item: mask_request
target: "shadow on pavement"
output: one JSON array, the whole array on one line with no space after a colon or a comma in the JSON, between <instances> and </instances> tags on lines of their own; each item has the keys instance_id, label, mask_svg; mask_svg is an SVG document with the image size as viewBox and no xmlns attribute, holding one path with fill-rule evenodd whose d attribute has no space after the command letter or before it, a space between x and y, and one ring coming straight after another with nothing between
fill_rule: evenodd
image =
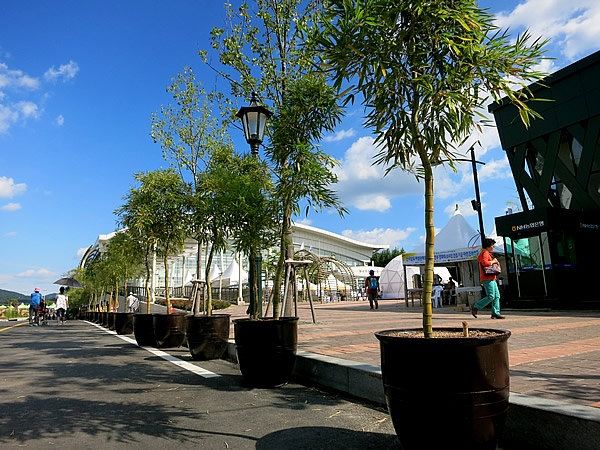
<instances>
[{"instance_id":1,"label":"shadow on pavement","mask_svg":"<svg viewBox=\"0 0 600 450\"><path fill-rule=\"evenodd\" d=\"M10 416L3 420L0 443L5 444L23 442L32 443L38 440L66 437L73 435L104 436L107 443L135 444L140 434L152 437L159 437L180 442L200 438L197 431L179 427L176 423L189 420L197 420L200 424L206 415L185 407L164 405L156 402L149 403L139 402L132 403L83 400L68 398L44 397L37 395L27 397L26 401L12 403Z\"/></svg>"},{"instance_id":2,"label":"shadow on pavement","mask_svg":"<svg viewBox=\"0 0 600 450\"><path fill-rule=\"evenodd\" d=\"M354 449L402 449L401 445L397 437L392 435L378 433L358 431L332 427L299 427L279 431L269 434L258 440L255 448L260 450L289 448L298 449L331 449L335 448Z\"/></svg>"}]
</instances>

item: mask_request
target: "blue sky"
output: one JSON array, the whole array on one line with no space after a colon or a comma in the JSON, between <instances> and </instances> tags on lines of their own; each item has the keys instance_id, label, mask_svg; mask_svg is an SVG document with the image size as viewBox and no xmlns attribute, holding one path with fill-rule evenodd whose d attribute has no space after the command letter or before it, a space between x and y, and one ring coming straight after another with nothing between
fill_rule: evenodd
<instances>
[{"instance_id":1,"label":"blue sky","mask_svg":"<svg viewBox=\"0 0 600 450\"><path fill-rule=\"evenodd\" d=\"M223 26L224 14L222 2L203 0L138 1L14 1L2 0L0 19L0 288L27 294L39 286L45 294L57 291L52 282L77 265L82 251L95 242L98 235L112 232L116 226L113 211L120 206L136 172L166 167L160 148L149 136L151 113L170 100L164 89L185 66L192 67L198 79L211 88L216 76L199 60L198 49L209 49L209 33L213 26ZM323 139L322 146L342 163L336 188L350 214L342 220L334 213L312 214L301 222L361 240L412 249L423 240L423 187L413 176L396 171L384 179L382 168L371 166L374 151L370 134L361 126L361 109L350 110L336 133ZM558 59L544 63L543 69L552 72L598 50L600 6L596 0L561 2L545 0L522 1L486 1L480 3L498 14L498 22L516 33L528 27L534 35L551 39L548 55ZM483 145L477 149L477 158L487 163L479 172L486 232L491 232L494 217L504 214L509 202L518 198L495 128L478 137ZM445 226L456 203L473 227L478 230L477 217L469 205L474 193L470 164L465 164L455 174L443 168L436 173L435 223L438 228ZM247 151L247 144L231 130L239 151Z\"/></svg>"}]
</instances>

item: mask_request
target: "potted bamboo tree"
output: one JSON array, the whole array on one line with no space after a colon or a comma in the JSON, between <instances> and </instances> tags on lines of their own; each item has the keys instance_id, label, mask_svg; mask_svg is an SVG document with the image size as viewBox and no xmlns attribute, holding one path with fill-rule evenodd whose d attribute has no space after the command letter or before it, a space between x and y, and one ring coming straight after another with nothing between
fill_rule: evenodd
<instances>
[{"instance_id":1,"label":"potted bamboo tree","mask_svg":"<svg viewBox=\"0 0 600 450\"><path fill-rule=\"evenodd\" d=\"M234 320L235 340L238 360L245 382L251 386L262 387L271 387L287 382L293 368L297 343L297 318L264 319L259 317L259 302L257 280L259 276L253 276L249 287L253 292L248 310L249 318ZM242 157L234 156L231 173L228 177L230 191L234 200L231 210L233 244L236 250L249 256L252 271L256 274L256 254L274 245L279 224L277 213L278 207L277 202L273 197L273 185L267 165L254 156L246 155Z\"/></svg>"},{"instance_id":2,"label":"potted bamboo tree","mask_svg":"<svg viewBox=\"0 0 600 450\"><path fill-rule=\"evenodd\" d=\"M166 89L173 96L174 104L163 105L160 111L153 114L151 135L155 142L160 144L165 158L177 169L183 181L188 182L188 234L197 241L196 273L199 280L202 269L201 258L203 245L207 246L205 279L208 299L202 315L200 311L200 302L195 298L192 314L186 317L186 334L187 344L193 358L199 360L220 358L226 349L229 336L230 316L224 314L212 315L212 295L210 283L210 271L214 254L226 247L229 228L227 209L230 205L229 199L225 200L227 189L226 178L221 179L214 173L220 170L219 163L228 164L232 149L224 117L223 95L216 93L207 93L196 80L191 68L186 67ZM215 109L221 112L221 119L212 115Z\"/></svg>"},{"instance_id":3,"label":"potted bamboo tree","mask_svg":"<svg viewBox=\"0 0 600 450\"><path fill-rule=\"evenodd\" d=\"M193 203L190 217L195 223L195 227L202 230L197 235L201 234L203 240L209 247L204 278L206 287L206 298L204 310L204 314L200 315L195 307L193 313L187 316L186 335L189 350L194 360L207 360L221 358L227 349L230 327L230 314L213 314L212 292L210 276L213 258L216 252L223 250L227 247L227 241L231 234L233 215L232 210L236 200L236 190L232 189L231 177L235 175L235 167L236 159L229 145L213 149L195 194L189 196ZM196 305L200 302L196 298Z\"/></svg>"},{"instance_id":4,"label":"potted bamboo tree","mask_svg":"<svg viewBox=\"0 0 600 450\"><path fill-rule=\"evenodd\" d=\"M527 84L544 76L534 68L542 59L544 42L537 40L532 43L528 34L517 37L513 44L507 33L497 29L492 15L477 6L475 0L443 1L332 0L326 3L316 28L311 30L310 44L323 59L323 64L332 75L336 88L350 82L347 98L352 101L360 93L367 111L365 125L374 131L379 151L375 162L386 167L386 173L397 167L414 173L425 185L426 260L423 308L423 328L415 330L389 330L375 333L381 344L382 374L387 404L397 433L405 448L495 448L502 432L508 407L509 383L507 341L510 331L474 329L469 332L462 329L433 329L431 299L434 259L434 168L446 161L454 169L454 161L460 154L460 147L471 135L488 99L514 102L526 127L532 117L540 116L528 106L532 96ZM435 422L435 432L431 432L431 414L444 419Z\"/></svg>"},{"instance_id":5,"label":"potted bamboo tree","mask_svg":"<svg viewBox=\"0 0 600 450\"><path fill-rule=\"evenodd\" d=\"M151 345L155 343L160 347L176 347L181 346L185 337L185 323L182 314L170 314L171 305L169 288L168 257L180 249L185 238L186 204L185 185L176 172L170 169L135 174L135 179L141 185L137 188L131 187L128 195L124 198L125 204L115 212L121 219L122 224L134 229L138 239L143 239L146 257L146 264L148 268L148 256L151 249L163 258L165 269L165 294L168 313L150 315L149 296L147 314L134 314L134 334L139 345Z\"/></svg>"},{"instance_id":6,"label":"potted bamboo tree","mask_svg":"<svg viewBox=\"0 0 600 450\"><path fill-rule=\"evenodd\" d=\"M128 292L127 285L127 280L140 274L142 269L141 261L143 256L143 248L139 240L135 238L134 233L130 230L126 228L118 231L109 242L106 254L109 260L113 261L118 273L118 280L122 281L123 285L124 299L123 303L118 306L113 314L113 328L117 334L131 334L133 331L133 313L127 312L125 298ZM115 290L118 296L119 288L118 281L115 285Z\"/></svg>"}]
</instances>

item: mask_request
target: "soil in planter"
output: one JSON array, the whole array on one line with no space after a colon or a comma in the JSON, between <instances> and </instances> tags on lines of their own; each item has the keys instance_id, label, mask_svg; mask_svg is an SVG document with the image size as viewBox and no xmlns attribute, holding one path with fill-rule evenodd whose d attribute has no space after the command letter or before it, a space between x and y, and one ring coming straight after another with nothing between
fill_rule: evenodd
<instances>
[{"instance_id":1,"label":"soil in planter","mask_svg":"<svg viewBox=\"0 0 600 450\"><path fill-rule=\"evenodd\" d=\"M465 337L462 331L454 331L438 330L434 330L432 334L433 334L433 338L463 338ZM391 336L405 338L424 338L424 334L423 331L417 331L405 332L400 331L396 332L388 333L388 336ZM469 334L468 337L475 337L494 336L499 333L488 330L469 330Z\"/></svg>"}]
</instances>

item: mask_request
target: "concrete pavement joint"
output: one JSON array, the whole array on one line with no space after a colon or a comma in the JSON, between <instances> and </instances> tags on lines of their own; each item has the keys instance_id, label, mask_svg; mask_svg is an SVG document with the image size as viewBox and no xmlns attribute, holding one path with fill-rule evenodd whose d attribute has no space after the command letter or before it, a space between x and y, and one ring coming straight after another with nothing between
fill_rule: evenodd
<instances>
[{"instance_id":1,"label":"concrete pavement joint","mask_svg":"<svg viewBox=\"0 0 600 450\"><path fill-rule=\"evenodd\" d=\"M169 354L161 350L159 350L153 347L139 346L135 340L125 336L119 335L115 332L107 329L99 325L92 322L84 321L84 322L92 325L109 334L111 334L129 343L137 346L175 365L205 378L211 378L220 377L221 375L212 372L188 362L184 361Z\"/></svg>"}]
</instances>

